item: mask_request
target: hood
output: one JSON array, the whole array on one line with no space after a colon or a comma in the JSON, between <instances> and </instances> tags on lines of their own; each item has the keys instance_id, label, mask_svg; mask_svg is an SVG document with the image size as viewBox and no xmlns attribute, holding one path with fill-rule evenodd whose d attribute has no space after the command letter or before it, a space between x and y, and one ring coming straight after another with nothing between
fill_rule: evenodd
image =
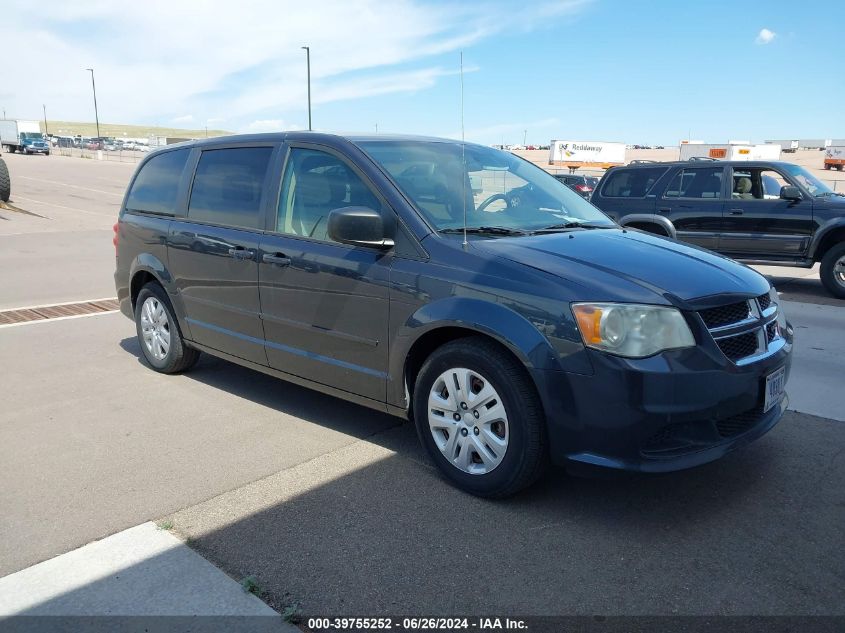
<instances>
[{"instance_id":1,"label":"hood","mask_svg":"<svg viewBox=\"0 0 845 633\"><path fill-rule=\"evenodd\" d=\"M769 282L760 274L746 266L706 250L647 233L618 229L583 230L515 238L505 238L474 241L473 246L494 255L541 270L578 285L588 294L583 300L627 301L649 303L669 303L685 309L697 309L763 294L769 291Z\"/></svg>"}]
</instances>

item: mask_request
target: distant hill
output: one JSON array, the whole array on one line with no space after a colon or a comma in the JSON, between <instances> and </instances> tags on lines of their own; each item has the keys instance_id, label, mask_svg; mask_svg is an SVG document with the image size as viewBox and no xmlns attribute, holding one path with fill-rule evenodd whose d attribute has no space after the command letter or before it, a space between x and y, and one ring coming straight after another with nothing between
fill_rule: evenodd
<instances>
[{"instance_id":1,"label":"distant hill","mask_svg":"<svg viewBox=\"0 0 845 633\"><path fill-rule=\"evenodd\" d=\"M189 129L151 126L100 123L99 127L101 136L106 137L125 138L146 138L151 135L158 136L193 138L201 138L234 134L232 132L221 130ZM97 128L94 122L48 121L47 127L50 134L66 136L81 135L87 137L93 137L97 135ZM40 123L42 132L45 132L43 119Z\"/></svg>"}]
</instances>

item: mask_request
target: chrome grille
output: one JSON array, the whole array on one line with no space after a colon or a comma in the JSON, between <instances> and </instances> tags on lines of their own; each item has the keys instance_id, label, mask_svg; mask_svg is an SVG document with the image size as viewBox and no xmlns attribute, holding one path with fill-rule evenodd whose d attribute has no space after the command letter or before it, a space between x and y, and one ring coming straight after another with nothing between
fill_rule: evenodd
<instances>
[{"instance_id":1,"label":"chrome grille","mask_svg":"<svg viewBox=\"0 0 845 633\"><path fill-rule=\"evenodd\" d=\"M779 331L777 322L773 321L766 326L767 342L771 342L777 338Z\"/></svg>"},{"instance_id":2,"label":"chrome grille","mask_svg":"<svg viewBox=\"0 0 845 633\"><path fill-rule=\"evenodd\" d=\"M737 364L745 364L765 354L773 343L781 337L776 320L779 306L771 300L768 293L748 300L710 308L699 311L699 315L719 348L728 359Z\"/></svg>"},{"instance_id":3,"label":"chrome grille","mask_svg":"<svg viewBox=\"0 0 845 633\"><path fill-rule=\"evenodd\" d=\"M708 329L720 327L741 321L749 317L750 312L749 303L745 301L700 311L699 313Z\"/></svg>"},{"instance_id":4,"label":"chrome grille","mask_svg":"<svg viewBox=\"0 0 845 633\"><path fill-rule=\"evenodd\" d=\"M735 361L739 360L745 357L750 356L757 352L758 348L758 338L756 332L749 332L740 335L717 340L717 344L722 351L730 360Z\"/></svg>"}]
</instances>

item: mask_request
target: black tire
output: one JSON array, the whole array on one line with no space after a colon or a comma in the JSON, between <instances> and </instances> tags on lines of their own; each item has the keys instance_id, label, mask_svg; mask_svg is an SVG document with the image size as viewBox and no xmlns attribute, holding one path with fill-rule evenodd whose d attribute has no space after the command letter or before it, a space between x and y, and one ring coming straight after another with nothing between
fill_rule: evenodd
<instances>
[{"instance_id":1,"label":"black tire","mask_svg":"<svg viewBox=\"0 0 845 633\"><path fill-rule=\"evenodd\" d=\"M8 202L10 198L11 186L10 176L7 165L4 160L0 157L0 201L4 202Z\"/></svg>"},{"instance_id":2,"label":"black tire","mask_svg":"<svg viewBox=\"0 0 845 633\"><path fill-rule=\"evenodd\" d=\"M845 280L840 280L833 268L840 259L845 259L845 242L836 245L829 249L821 260L820 274L820 278L823 284L830 293L834 296L841 299L845 299Z\"/></svg>"},{"instance_id":3,"label":"black tire","mask_svg":"<svg viewBox=\"0 0 845 633\"><path fill-rule=\"evenodd\" d=\"M196 349L188 347L184 341L170 301L164 289L156 282L149 282L141 289L136 300L135 311L136 332L140 348L145 361L155 370L161 373L169 374L181 372L187 370L197 362L200 353ZM168 351L161 359L155 358L145 342L142 332L142 310L145 303L150 298L156 299L166 313L167 321L167 330L170 336L170 342Z\"/></svg>"},{"instance_id":4,"label":"black tire","mask_svg":"<svg viewBox=\"0 0 845 633\"><path fill-rule=\"evenodd\" d=\"M480 337L467 337L444 345L433 352L423 365L417 377L414 393L413 416L420 440L444 476L457 487L474 495L490 498L503 498L514 494L535 482L542 474L548 461L548 453L543 410L534 385L523 366L494 342ZM508 420L508 444L504 456L496 467L484 474L471 474L460 469L446 458L435 442L428 421L430 391L441 374L453 368L464 368L483 375L501 398Z\"/></svg>"}]
</instances>

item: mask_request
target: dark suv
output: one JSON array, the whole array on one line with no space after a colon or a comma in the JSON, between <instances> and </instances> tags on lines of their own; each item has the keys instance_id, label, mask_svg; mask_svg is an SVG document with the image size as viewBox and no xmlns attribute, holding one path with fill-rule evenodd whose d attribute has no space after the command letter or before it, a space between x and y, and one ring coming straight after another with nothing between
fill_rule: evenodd
<instances>
[{"instance_id":1,"label":"dark suv","mask_svg":"<svg viewBox=\"0 0 845 633\"><path fill-rule=\"evenodd\" d=\"M341 137L311 132L210 139L168 147L144 158L131 181L116 226L116 285L122 311L135 321L142 356L157 372L172 373L190 368L201 351L415 422L421 441L445 476L465 490L484 496L507 496L534 481L548 460L644 471L668 471L706 463L762 435L776 424L785 409L793 335L769 281L751 269L701 249L619 226L541 169L504 151L452 141L406 137Z\"/></svg>"},{"instance_id":2,"label":"dark suv","mask_svg":"<svg viewBox=\"0 0 845 633\"><path fill-rule=\"evenodd\" d=\"M845 197L838 195L802 167L785 162L707 161L636 164L608 169L590 201L622 225L682 240L722 253L745 263L804 267L809 268L821 261L820 278L830 294L845 299Z\"/></svg>"}]
</instances>

